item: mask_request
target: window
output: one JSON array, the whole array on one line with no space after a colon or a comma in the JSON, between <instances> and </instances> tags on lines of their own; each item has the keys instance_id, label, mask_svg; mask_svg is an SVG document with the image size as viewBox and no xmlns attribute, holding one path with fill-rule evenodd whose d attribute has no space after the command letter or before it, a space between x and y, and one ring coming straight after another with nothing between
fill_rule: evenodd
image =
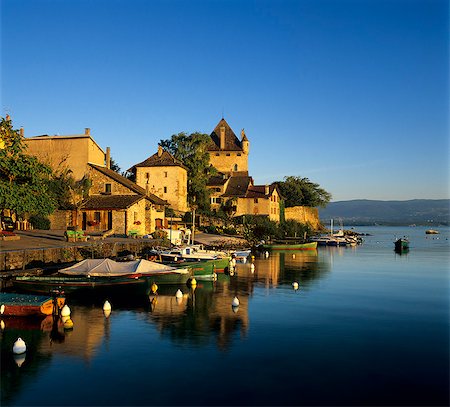
<instances>
[{"instance_id":1,"label":"window","mask_svg":"<svg viewBox=\"0 0 450 407\"><path fill-rule=\"evenodd\" d=\"M164 177L167 178L168 176L168 172L166 171L164 171Z\"/></svg>"},{"instance_id":2,"label":"window","mask_svg":"<svg viewBox=\"0 0 450 407\"><path fill-rule=\"evenodd\" d=\"M105 194L111 194L111 185L110 183L106 183L105 186Z\"/></svg>"},{"instance_id":3,"label":"window","mask_svg":"<svg viewBox=\"0 0 450 407\"><path fill-rule=\"evenodd\" d=\"M94 212L94 220L96 223L100 223L100 212L96 212L98 211Z\"/></svg>"},{"instance_id":4,"label":"window","mask_svg":"<svg viewBox=\"0 0 450 407\"><path fill-rule=\"evenodd\" d=\"M241 153L237 153L237 156L241 156Z\"/></svg>"},{"instance_id":5,"label":"window","mask_svg":"<svg viewBox=\"0 0 450 407\"><path fill-rule=\"evenodd\" d=\"M220 153L216 153L215 156L220 156Z\"/></svg>"},{"instance_id":6,"label":"window","mask_svg":"<svg viewBox=\"0 0 450 407\"><path fill-rule=\"evenodd\" d=\"M167 193L167 188L165 185L164 189L164 193Z\"/></svg>"},{"instance_id":7,"label":"window","mask_svg":"<svg viewBox=\"0 0 450 407\"><path fill-rule=\"evenodd\" d=\"M138 212L134 212L133 215L133 222L137 222L138 218Z\"/></svg>"},{"instance_id":8,"label":"window","mask_svg":"<svg viewBox=\"0 0 450 407\"><path fill-rule=\"evenodd\" d=\"M215 188L216 193L217 192L221 192L221 188Z\"/></svg>"},{"instance_id":9,"label":"window","mask_svg":"<svg viewBox=\"0 0 450 407\"><path fill-rule=\"evenodd\" d=\"M145 178L148 179L150 178L150 176L149 172L146 172L145 174Z\"/></svg>"},{"instance_id":10,"label":"window","mask_svg":"<svg viewBox=\"0 0 450 407\"><path fill-rule=\"evenodd\" d=\"M226 156L230 156L230 153L227 153Z\"/></svg>"},{"instance_id":11,"label":"window","mask_svg":"<svg viewBox=\"0 0 450 407\"><path fill-rule=\"evenodd\" d=\"M233 171L238 171L238 165L236 164L235 163Z\"/></svg>"},{"instance_id":12,"label":"window","mask_svg":"<svg viewBox=\"0 0 450 407\"><path fill-rule=\"evenodd\" d=\"M254 203L257 204L258 202L258 198L254 198Z\"/></svg>"}]
</instances>

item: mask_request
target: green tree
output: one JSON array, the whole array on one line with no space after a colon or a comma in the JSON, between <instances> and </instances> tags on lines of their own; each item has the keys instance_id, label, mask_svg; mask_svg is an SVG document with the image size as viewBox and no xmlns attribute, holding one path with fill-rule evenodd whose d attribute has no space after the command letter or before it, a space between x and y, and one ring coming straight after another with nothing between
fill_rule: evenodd
<instances>
[{"instance_id":1,"label":"green tree","mask_svg":"<svg viewBox=\"0 0 450 407\"><path fill-rule=\"evenodd\" d=\"M215 174L217 170L209 164L209 154L207 150L207 146L210 139L208 135L196 132L189 135L183 132L171 136L171 139L160 141L160 145L177 159L181 161L186 166L188 173L188 203L191 205L196 205L200 211L209 211L210 206L209 197L209 191L206 187L209 177Z\"/></svg>"},{"instance_id":2,"label":"green tree","mask_svg":"<svg viewBox=\"0 0 450 407\"><path fill-rule=\"evenodd\" d=\"M267 242L278 235L278 227L276 222L272 221L266 216L258 216L246 215L243 224L243 237L252 245L256 244L263 240Z\"/></svg>"},{"instance_id":3,"label":"green tree","mask_svg":"<svg viewBox=\"0 0 450 407\"><path fill-rule=\"evenodd\" d=\"M52 170L48 165L41 163L36 157L25 155L26 146L18 130L14 130L9 116L5 118L1 118L0 125L0 209L9 209L20 215L26 214L46 216L53 212L57 205L57 199L51 190Z\"/></svg>"},{"instance_id":4,"label":"green tree","mask_svg":"<svg viewBox=\"0 0 450 407\"><path fill-rule=\"evenodd\" d=\"M284 181L278 181L277 183L280 190L281 194L285 201L285 207L303 206L316 207L324 207L328 204L332 197L330 193L321 188L319 184L311 182L308 178L304 178L295 176L284 177Z\"/></svg>"}]
</instances>

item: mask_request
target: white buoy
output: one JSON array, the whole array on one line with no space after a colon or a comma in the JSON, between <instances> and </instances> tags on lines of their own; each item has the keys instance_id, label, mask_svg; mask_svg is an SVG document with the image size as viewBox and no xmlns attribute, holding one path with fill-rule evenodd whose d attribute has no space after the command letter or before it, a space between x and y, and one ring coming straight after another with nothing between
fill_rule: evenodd
<instances>
[{"instance_id":1,"label":"white buoy","mask_svg":"<svg viewBox=\"0 0 450 407\"><path fill-rule=\"evenodd\" d=\"M5 306L3 303L0 307L0 313L2 316L5 310Z\"/></svg>"},{"instance_id":2,"label":"white buoy","mask_svg":"<svg viewBox=\"0 0 450 407\"><path fill-rule=\"evenodd\" d=\"M265 257L268 258L269 257L269 253L267 250L265 253Z\"/></svg>"},{"instance_id":3,"label":"white buoy","mask_svg":"<svg viewBox=\"0 0 450 407\"><path fill-rule=\"evenodd\" d=\"M0 326L1 330L4 330L5 328L5 324L3 320L0 321Z\"/></svg>"},{"instance_id":4,"label":"white buoy","mask_svg":"<svg viewBox=\"0 0 450 407\"><path fill-rule=\"evenodd\" d=\"M254 272L255 268L255 264L254 266L253 262L250 266L251 271Z\"/></svg>"},{"instance_id":5,"label":"white buoy","mask_svg":"<svg viewBox=\"0 0 450 407\"><path fill-rule=\"evenodd\" d=\"M232 269L230 269L229 274L230 276L234 276L234 270Z\"/></svg>"},{"instance_id":6,"label":"white buoy","mask_svg":"<svg viewBox=\"0 0 450 407\"><path fill-rule=\"evenodd\" d=\"M196 281L195 277L192 277L192 279L190 281L191 286L195 286L197 285L197 281Z\"/></svg>"},{"instance_id":7,"label":"white buoy","mask_svg":"<svg viewBox=\"0 0 450 407\"><path fill-rule=\"evenodd\" d=\"M234 267L236 266L236 260L234 257L230 262L231 266Z\"/></svg>"},{"instance_id":8,"label":"white buoy","mask_svg":"<svg viewBox=\"0 0 450 407\"><path fill-rule=\"evenodd\" d=\"M238 307L240 303L238 298L235 296L232 301L232 306L234 307Z\"/></svg>"},{"instance_id":9,"label":"white buoy","mask_svg":"<svg viewBox=\"0 0 450 407\"><path fill-rule=\"evenodd\" d=\"M71 311L67 304L65 305L64 306L61 311L61 316L70 316L71 312Z\"/></svg>"},{"instance_id":10,"label":"white buoy","mask_svg":"<svg viewBox=\"0 0 450 407\"><path fill-rule=\"evenodd\" d=\"M152 293L157 293L155 292L159 289L158 288L157 284L153 282L151 286L151 289Z\"/></svg>"},{"instance_id":11,"label":"white buoy","mask_svg":"<svg viewBox=\"0 0 450 407\"><path fill-rule=\"evenodd\" d=\"M104 303L103 307L103 311L111 311L112 308L110 303L108 303L110 302L106 300Z\"/></svg>"},{"instance_id":12,"label":"white buoy","mask_svg":"<svg viewBox=\"0 0 450 407\"><path fill-rule=\"evenodd\" d=\"M16 354L21 354L26 352L26 345L24 341L19 337L16 341L13 346L13 353Z\"/></svg>"},{"instance_id":13,"label":"white buoy","mask_svg":"<svg viewBox=\"0 0 450 407\"><path fill-rule=\"evenodd\" d=\"M217 273L214 272L212 277L214 282L215 281L216 281L218 277Z\"/></svg>"},{"instance_id":14,"label":"white buoy","mask_svg":"<svg viewBox=\"0 0 450 407\"><path fill-rule=\"evenodd\" d=\"M292 258L295 259L296 257L296 255L294 254L292 254Z\"/></svg>"},{"instance_id":15,"label":"white buoy","mask_svg":"<svg viewBox=\"0 0 450 407\"><path fill-rule=\"evenodd\" d=\"M294 289L294 290L298 290L299 286L298 282L293 282L292 285Z\"/></svg>"},{"instance_id":16,"label":"white buoy","mask_svg":"<svg viewBox=\"0 0 450 407\"><path fill-rule=\"evenodd\" d=\"M175 295L176 299L177 297L178 299L183 297L183 294L181 290L179 289L178 289Z\"/></svg>"},{"instance_id":17,"label":"white buoy","mask_svg":"<svg viewBox=\"0 0 450 407\"><path fill-rule=\"evenodd\" d=\"M110 316L111 312L111 310L103 310L105 318L108 318Z\"/></svg>"},{"instance_id":18,"label":"white buoy","mask_svg":"<svg viewBox=\"0 0 450 407\"><path fill-rule=\"evenodd\" d=\"M232 306L232 310L234 313L238 313L237 312L239 308L239 306Z\"/></svg>"}]
</instances>

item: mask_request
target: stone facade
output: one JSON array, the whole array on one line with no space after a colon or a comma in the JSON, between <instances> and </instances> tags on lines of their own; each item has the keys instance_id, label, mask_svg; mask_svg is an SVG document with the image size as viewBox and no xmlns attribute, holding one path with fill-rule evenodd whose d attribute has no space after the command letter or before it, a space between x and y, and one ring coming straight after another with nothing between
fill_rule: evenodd
<instances>
[{"instance_id":1,"label":"stone facade","mask_svg":"<svg viewBox=\"0 0 450 407\"><path fill-rule=\"evenodd\" d=\"M304 224L310 224L313 229L316 230L320 229L321 224L319 217L318 208L301 206L297 206L295 207L285 208L285 220L294 220Z\"/></svg>"},{"instance_id":2,"label":"stone facade","mask_svg":"<svg viewBox=\"0 0 450 407\"><path fill-rule=\"evenodd\" d=\"M210 135L211 139L210 143L207 149L210 155L210 162L219 172L230 175L237 172L244 173L248 173L249 142L243 129L241 132L241 139L238 138L223 117Z\"/></svg>"},{"instance_id":3,"label":"stone facade","mask_svg":"<svg viewBox=\"0 0 450 407\"><path fill-rule=\"evenodd\" d=\"M71 170L73 176L76 180L80 180L89 170L88 163L100 165L105 165L105 153L98 145L90 135L90 129L85 129L85 134L80 135L62 136L40 136L24 139L27 146L27 154L35 156L41 161L50 165L56 171L61 171L67 168Z\"/></svg>"},{"instance_id":4,"label":"stone facade","mask_svg":"<svg viewBox=\"0 0 450 407\"><path fill-rule=\"evenodd\" d=\"M135 174L136 180L136 184L147 191L147 193L153 194L168 202L171 208L180 213L184 213L188 211L187 196L187 169L182 163L174 158L171 154L164 150L159 145L158 152L144 161L133 166L129 171Z\"/></svg>"},{"instance_id":5,"label":"stone facade","mask_svg":"<svg viewBox=\"0 0 450 407\"><path fill-rule=\"evenodd\" d=\"M147 194L145 190L126 178L107 168L91 164L89 175L92 182L88 200L84 203L78 216L78 225L82 224L82 229L91 232L111 230L116 234L127 235L131 232L140 235L150 234L156 229L163 226L165 222L164 206L168 203L151 194Z\"/></svg>"},{"instance_id":6,"label":"stone facade","mask_svg":"<svg viewBox=\"0 0 450 407\"><path fill-rule=\"evenodd\" d=\"M236 212L235 216L240 216L248 214L253 215L266 215L271 221L280 222L280 196L277 189L273 188L269 192L269 186L267 186L267 193L261 194L247 194L251 196L237 198Z\"/></svg>"}]
</instances>

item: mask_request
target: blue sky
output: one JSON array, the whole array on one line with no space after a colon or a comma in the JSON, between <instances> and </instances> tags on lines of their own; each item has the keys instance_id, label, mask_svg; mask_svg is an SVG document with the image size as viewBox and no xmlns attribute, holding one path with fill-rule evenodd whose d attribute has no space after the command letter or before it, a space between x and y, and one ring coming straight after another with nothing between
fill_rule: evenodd
<instances>
[{"instance_id":1,"label":"blue sky","mask_svg":"<svg viewBox=\"0 0 450 407\"><path fill-rule=\"evenodd\" d=\"M237 135L243 127L250 141L249 171L257 184L271 183L289 175L307 177L332 193L334 201L352 199L382 199L449 198L448 83L449 10L447 0L342 0L252 1L64 0L1 0L1 115L10 114L15 128L24 127L26 137L44 134L81 134L87 126L102 149L110 146L113 157L124 170L155 153L159 141L181 131L210 133L223 115Z\"/></svg>"}]
</instances>

